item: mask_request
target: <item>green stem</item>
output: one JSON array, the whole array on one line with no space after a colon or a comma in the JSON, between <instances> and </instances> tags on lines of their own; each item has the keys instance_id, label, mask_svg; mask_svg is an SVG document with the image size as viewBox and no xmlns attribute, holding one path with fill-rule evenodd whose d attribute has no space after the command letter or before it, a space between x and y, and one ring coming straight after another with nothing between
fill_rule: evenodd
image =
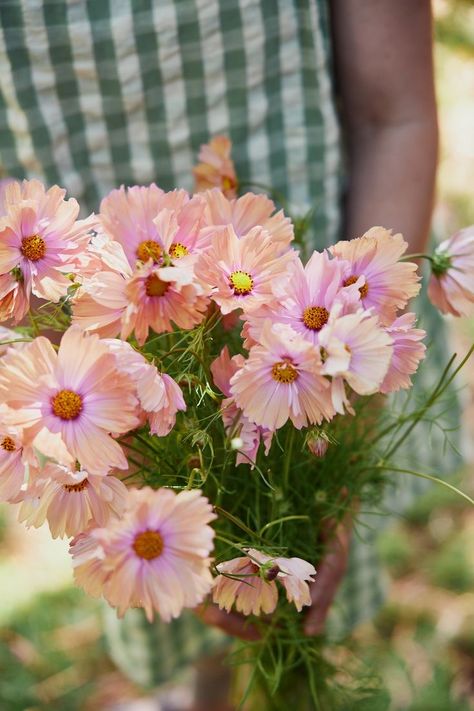
<instances>
[{"instance_id":1,"label":"green stem","mask_svg":"<svg viewBox=\"0 0 474 711\"><path fill-rule=\"evenodd\" d=\"M412 470L399 468L391 466L378 465L377 468L382 470L391 471L398 473L402 473L411 475L431 481L439 484L453 491L465 499L472 505L474 505L474 500L455 486L435 476Z\"/></svg>"},{"instance_id":2,"label":"green stem","mask_svg":"<svg viewBox=\"0 0 474 711\"><path fill-rule=\"evenodd\" d=\"M403 262L407 261L411 261L417 259L425 259L431 262L432 264L434 260L432 256L424 253L412 253L414 254L409 254L402 257L399 261Z\"/></svg>"},{"instance_id":3,"label":"green stem","mask_svg":"<svg viewBox=\"0 0 474 711\"><path fill-rule=\"evenodd\" d=\"M288 488L289 482L289 476L292 457L293 448L295 435L295 429L292 425L288 431L285 447L285 456L283 472L283 480L285 492Z\"/></svg>"}]
</instances>

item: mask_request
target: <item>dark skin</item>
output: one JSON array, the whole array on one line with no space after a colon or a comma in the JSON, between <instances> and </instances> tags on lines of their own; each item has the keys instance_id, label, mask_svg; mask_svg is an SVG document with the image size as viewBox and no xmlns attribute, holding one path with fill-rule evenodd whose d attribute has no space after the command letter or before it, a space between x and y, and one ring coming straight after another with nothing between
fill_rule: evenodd
<instances>
[{"instance_id":1,"label":"dark skin","mask_svg":"<svg viewBox=\"0 0 474 711\"><path fill-rule=\"evenodd\" d=\"M438 144L438 130L433 76L431 7L429 0L331 0L330 4L333 32L334 59L349 161L349 182L345 213L345 238L358 237L373 225L381 225L403 234L412 253L424 251L427 241L433 203ZM309 635L321 634L334 597L346 571L353 516L349 513L339 525L327 524L327 554L319 564L316 580L311 586L312 606L306 611L305 632ZM232 635L248 639L258 639L258 631L237 613L227 614L208 604L198 611L202 619Z\"/></svg>"}]
</instances>

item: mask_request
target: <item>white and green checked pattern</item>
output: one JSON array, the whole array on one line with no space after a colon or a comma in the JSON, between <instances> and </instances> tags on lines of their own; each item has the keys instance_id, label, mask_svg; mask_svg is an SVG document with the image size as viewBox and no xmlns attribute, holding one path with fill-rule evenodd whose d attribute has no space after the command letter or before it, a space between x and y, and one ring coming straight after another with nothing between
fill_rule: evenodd
<instances>
[{"instance_id":1,"label":"white and green checked pattern","mask_svg":"<svg viewBox=\"0 0 474 711\"><path fill-rule=\"evenodd\" d=\"M97 208L100 198L116 185L156 182L164 188L192 187L191 169L201 144L217 133L225 133L232 139L237 170L243 180L268 185L287 197L293 210L302 215L314 205L313 246L323 247L337 239L341 199L341 157L338 122L332 94L326 5L324 0L35 0L0 0L0 174L40 179L47 183L64 185L89 211ZM120 626L109 616L107 625L113 656L140 683L155 684L224 639L188 614L169 626L147 624L139 611L133 611ZM373 547L378 518L372 517L354 540L347 582L339 597L337 630L348 629L373 613L382 600L381 577ZM413 467L423 465L437 471L442 457L440 431L426 429L409 442L401 455ZM439 316L424 306L424 318L434 336L429 365L421 369L417 390L431 386L447 359ZM409 502L419 482L407 478L386 504L391 510ZM446 452L446 472L457 466L457 458Z\"/></svg>"}]
</instances>

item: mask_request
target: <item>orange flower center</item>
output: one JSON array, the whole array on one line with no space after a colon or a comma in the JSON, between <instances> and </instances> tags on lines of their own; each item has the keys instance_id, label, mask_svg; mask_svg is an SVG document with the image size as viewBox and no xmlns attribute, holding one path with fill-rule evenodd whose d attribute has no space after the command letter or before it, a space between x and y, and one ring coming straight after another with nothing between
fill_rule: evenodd
<instances>
[{"instance_id":1,"label":"orange flower center","mask_svg":"<svg viewBox=\"0 0 474 711\"><path fill-rule=\"evenodd\" d=\"M45 256L46 249L46 245L44 241L40 236L35 234L30 236L23 237L22 240L21 251L24 257L34 262L38 261Z\"/></svg>"},{"instance_id":2,"label":"orange flower center","mask_svg":"<svg viewBox=\"0 0 474 711\"><path fill-rule=\"evenodd\" d=\"M250 274L246 272L240 271L235 271L229 276L230 285L236 295L247 295L252 291L254 283L252 278Z\"/></svg>"},{"instance_id":3,"label":"orange flower center","mask_svg":"<svg viewBox=\"0 0 474 711\"><path fill-rule=\"evenodd\" d=\"M278 382L290 384L297 380L299 373L289 360L286 360L275 363L272 368L272 378Z\"/></svg>"},{"instance_id":4,"label":"orange flower center","mask_svg":"<svg viewBox=\"0 0 474 711\"><path fill-rule=\"evenodd\" d=\"M359 277L352 275L343 282L343 287L349 286L357 282L357 281ZM368 286L367 281L364 285L359 288L359 291L362 298L366 297L368 293Z\"/></svg>"},{"instance_id":5,"label":"orange flower center","mask_svg":"<svg viewBox=\"0 0 474 711\"><path fill-rule=\"evenodd\" d=\"M178 259L184 256L188 255L189 252L186 246L181 243L175 243L171 245L169 252L170 257L174 259Z\"/></svg>"},{"instance_id":6,"label":"orange flower center","mask_svg":"<svg viewBox=\"0 0 474 711\"><path fill-rule=\"evenodd\" d=\"M224 176L223 175L221 184L222 186L222 191L225 192L232 189L235 189L237 186L236 180L228 176Z\"/></svg>"},{"instance_id":7,"label":"orange flower center","mask_svg":"<svg viewBox=\"0 0 474 711\"><path fill-rule=\"evenodd\" d=\"M158 242L151 240L145 240L140 243L136 251L137 257L143 262L147 262L150 258L155 263L159 262L162 254L162 249Z\"/></svg>"},{"instance_id":8,"label":"orange flower center","mask_svg":"<svg viewBox=\"0 0 474 711\"><path fill-rule=\"evenodd\" d=\"M133 549L138 556L146 560L152 560L160 556L163 552L164 544L162 537L158 531L146 530L136 535L133 544Z\"/></svg>"},{"instance_id":9,"label":"orange flower center","mask_svg":"<svg viewBox=\"0 0 474 711\"><path fill-rule=\"evenodd\" d=\"M77 418L83 409L83 404L82 397L73 391L65 389L58 392L51 400L52 409L54 414L61 419L66 420L73 420Z\"/></svg>"},{"instance_id":10,"label":"orange flower center","mask_svg":"<svg viewBox=\"0 0 474 711\"><path fill-rule=\"evenodd\" d=\"M12 437L8 436L4 436L1 442L1 446L4 450L8 452L12 452L16 451L16 447L15 442Z\"/></svg>"},{"instance_id":11,"label":"orange flower center","mask_svg":"<svg viewBox=\"0 0 474 711\"><path fill-rule=\"evenodd\" d=\"M64 484L63 487L66 491L70 493L73 492L80 492L87 488L88 484L88 479L84 478L82 481L76 484Z\"/></svg>"},{"instance_id":12,"label":"orange flower center","mask_svg":"<svg viewBox=\"0 0 474 711\"><path fill-rule=\"evenodd\" d=\"M169 287L169 283L165 281L161 280L157 274L151 274L147 279L145 283L145 289L147 296L152 297L160 297L164 295L167 291Z\"/></svg>"},{"instance_id":13,"label":"orange flower center","mask_svg":"<svg viewBox=\"0 0 474 711\"><path fill-rule=\"evenodd\" d=\"M323 307L315 306L306 307L303 313L303 322L306 327L311 330L319 331L327 322L329 317L329 313L327 309Z\"/></svg>"}]
</instances>

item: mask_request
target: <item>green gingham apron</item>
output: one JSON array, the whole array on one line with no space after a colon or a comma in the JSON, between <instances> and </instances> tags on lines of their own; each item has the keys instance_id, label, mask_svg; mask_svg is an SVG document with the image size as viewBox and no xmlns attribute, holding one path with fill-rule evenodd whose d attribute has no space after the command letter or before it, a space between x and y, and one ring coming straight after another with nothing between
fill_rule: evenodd
<instances>
[{"instance_id":1,"label":"green gingham apron","mask_svg":"<svg viewBox=\"0 0 474 711\"><path fill-rule=\"evenodd\" d=\"M97 209L100 199L116 185L155 182L167 190L178 186L192 190L192 168L201 144L220 132L230 136L238 175L246 182L267 185L286 196L292 213L302 215L314 206L310 246L321 248L334 242L339 236L343 175L339 125L332 89L327 8L324 0L33 0L0 0L0 176L38 178L46 183L63 185L89 211ZM219 632L205 627L189 613L170 625L147 624L141 612L134 609L118 624L113 611L106 613L106 623L112 656L139 683L152 685L168 678L190 661L224 642ZM373 614L383 599L383 576L377 563L374 542L381 517L366 515L353 540L348 576L334 608L333 632L341 634ZM459 459L449 450L443 454L443 438L427 427L406 445L399 461L439 472L441 459L446 473L456 467ZM420 392L431 387L446 359L441 319L424 301L422 324L434 337L428 361L420 370L416 388ZM408 503L419 488L419 481L406 477L402 487L389 491L386 508L393 512Z\"/></svg>"}]
</instances>

